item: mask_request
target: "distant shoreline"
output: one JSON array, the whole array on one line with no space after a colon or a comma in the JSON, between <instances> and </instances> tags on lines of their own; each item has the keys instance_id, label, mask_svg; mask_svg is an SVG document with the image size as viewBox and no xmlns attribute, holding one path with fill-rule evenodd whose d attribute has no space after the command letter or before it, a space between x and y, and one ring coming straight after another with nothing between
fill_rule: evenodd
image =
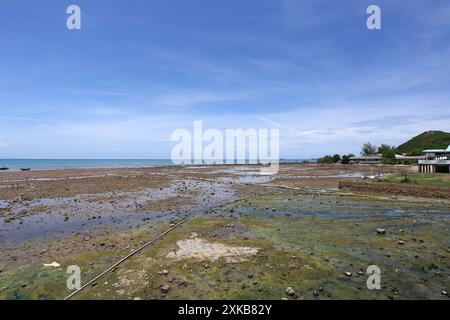
<instances>
[{"instance_id":1,"label":"distant shoreline","mask_svg":"<svg viewBox=\"0 0 450 320\"><path fill-rule=\"evenodd\" d=\"M21 171L21 169L30 169L31 171L54 170L79 169L97 169L130 168L142 168L160 166L177 166L169 159L0 159L0 167L7 167L9 172ZM305 161L314 162L316 161L313 159L282 159L279 163L300 163ZM216 165L214 164L188 164L183 165ZM216 164L219 165L227 165L225 164Z\"/></svg>"}]
</instances>

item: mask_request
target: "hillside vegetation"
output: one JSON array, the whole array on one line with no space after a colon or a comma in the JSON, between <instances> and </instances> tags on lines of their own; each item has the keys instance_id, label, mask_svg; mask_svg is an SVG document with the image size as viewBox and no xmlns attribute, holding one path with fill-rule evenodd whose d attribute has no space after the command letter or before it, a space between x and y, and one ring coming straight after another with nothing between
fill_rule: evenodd
<instances>
[{"instance_id":1,"label":"hillside vegetation","mask_svg":"<svg viewBox=\"0 0 450 320\"><path fill-rule=\"evenodd\" d=\"M450 144L450 133L441 131L427 131L411 139L405 143L401 145L396 148L396 152L399 154L417 155L421 155L423 150L428 149L446 149Z\"/></svg>"}]
</instances>

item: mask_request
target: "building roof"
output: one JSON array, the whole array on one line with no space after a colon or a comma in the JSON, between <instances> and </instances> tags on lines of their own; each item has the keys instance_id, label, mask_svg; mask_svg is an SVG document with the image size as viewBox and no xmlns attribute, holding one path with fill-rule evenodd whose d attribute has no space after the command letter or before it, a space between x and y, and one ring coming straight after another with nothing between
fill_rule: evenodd
<instances>
[{"instance_id":1,"label":"building roof","mask_svg":"<svg viewBox=\"0 0 450 320\"><path fill-rule=\"evenodd\" d=\"M382 155L373 155L369 156L360 156L359 157L357 156L348 158L351 160L381 160L383 159Z\"/></svg>"},{"instance_id":2,"label":"building roof","mask_svg":"<svg viewBox=\"0 0 450 320\"><path fill-rule=\"evenodd\" d=\"M448 149L431 149L425 150L422 152L427 153L446 153L450 152L450 145L446 148Z\"/></svg>"},{"instance_id":3,"label":"building roof","mask_svg":"<svg viewBox=\"0 0 450 320\"><path fill-rule=\"evenodd\" d=\"M395 155L395 158L398 160L419 160L426 159L427 157L426 155L418 156L409 156L399 155Z\"/></svg>"}]
</instances>

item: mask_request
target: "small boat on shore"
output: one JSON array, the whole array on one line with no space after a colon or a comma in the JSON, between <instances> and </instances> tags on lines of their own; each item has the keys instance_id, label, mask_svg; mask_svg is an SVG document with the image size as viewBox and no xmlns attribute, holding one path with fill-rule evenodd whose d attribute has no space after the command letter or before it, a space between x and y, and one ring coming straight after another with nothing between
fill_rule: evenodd
<instances>
[{"instance_id":1,"label":"small boat on shore","mask_svg":"<svg viewBox=\"0 0 450 320\"><path fill-rule=\"evenodd\" d=\"M31 171L31 168L20 168L21 171Z\"/></svg>"},{"instance_id":2,"label":"small boat on shore","mask_svg":"<svg viewBox=\"0 0 450 320\"><path fill-rule=\"evenodd\" d=\"M4 171L9 170L9 168L4 166L1 166L0 169L0 171Z\"/></svg>"}]
</instances>

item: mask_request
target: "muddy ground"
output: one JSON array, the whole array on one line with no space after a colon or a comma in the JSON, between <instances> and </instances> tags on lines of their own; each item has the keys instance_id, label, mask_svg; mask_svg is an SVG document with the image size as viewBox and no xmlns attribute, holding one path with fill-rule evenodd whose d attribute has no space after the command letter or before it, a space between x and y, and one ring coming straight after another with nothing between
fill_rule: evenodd
<instances>
[{"instance_id":1,"label":"muddy ground","mask_svg":"<svg viewBox=\"0 0 450 320\"><path fill-rule=\"evenodd\" d=\"M372 194L345 192L338 189L339 181L362 181L366 177L381 176L414 169L406 166L393 166L282 164L278 175L268 177L259 175L259 166L200 166L74 170L0 173L0 299L62 299L71 293L66 287L66 268L74 264L81 268L82 284L88 281L128 254L185 219L192 218L79 293L72 299L439 299L447 299L450 286L450 235L449 230L450 202L446 200L383 194ZM366 269L371 265L379 266L382 273L380 290L368 290ZM56 266L43 266L55 262Z\"/></svg>"}]
</instances>

